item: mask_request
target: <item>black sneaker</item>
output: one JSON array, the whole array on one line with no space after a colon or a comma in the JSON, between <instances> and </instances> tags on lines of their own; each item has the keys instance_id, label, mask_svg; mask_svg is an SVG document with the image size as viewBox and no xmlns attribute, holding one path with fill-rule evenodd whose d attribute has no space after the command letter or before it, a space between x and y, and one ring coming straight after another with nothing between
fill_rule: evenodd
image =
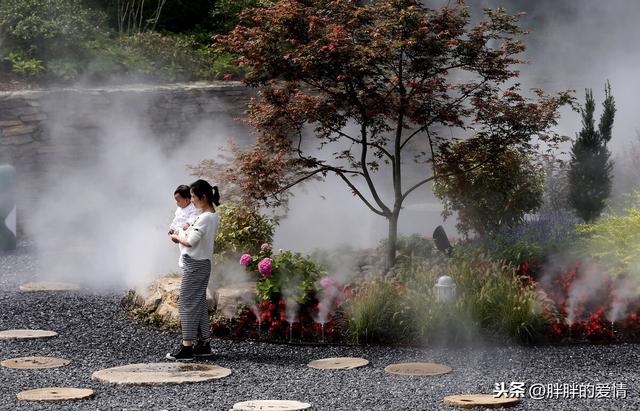
<instances>
[{"instance_id":1,"label":"black sneaker","mask_svg":"<svg viewBox=\"0 0 640 411\"><path fill-rule=\"evenodd\" d=\"M209 341L204 342L202 341L197 341L194 348L193 349L193 355L197 357L199 357L212 356L213 354L211 350L210 343Z\"/></svg>"},{"instance_id":2,"label":"black sneaker","mask_svg":"<svg viewBox=\"0 0 640 411\"><path fill-rule=\"evenodd\" d=\"M173 353L167 353L166 358L171 360L180 361L190 361L194 359L194 351L192 346L185 346L181 344L180 348L177 352Z\"/></svg>"}]
</instances>

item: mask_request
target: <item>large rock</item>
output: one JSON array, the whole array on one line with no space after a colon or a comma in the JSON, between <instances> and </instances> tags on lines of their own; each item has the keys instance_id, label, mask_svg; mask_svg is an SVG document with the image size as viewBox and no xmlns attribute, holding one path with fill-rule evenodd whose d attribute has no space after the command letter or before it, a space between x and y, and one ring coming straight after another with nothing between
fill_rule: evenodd
<instances>
[{"instance_id":1,"label":"large rock","mask_svg":"<svg viewBox=\"0 0 640 411\"><path fill-rule=\"evenodd\" d=\"M238 305L246 304L249 305L255 304L255 299L257 294L256 283L254 282L243 282L245 283L232 284L218 289L216 293L217 297L217 303L216 310L222 313L225 317L230 318L235 316Z\"/></svg>"},{"instance_id":2,"label":"large rock","mask_svg":"<svg viewBox=\"0 0 640 411\"><path fill-rule=\"evenodd\" d=\"M134 299L135 305L141 308L150 315L156 314L166 321L179 321L179 293L181 281L181 277L175 276L167 276L156 279L147 288L137 291ZM213 293L208 288L207 293L208 309L218 311L228 318L235 317L239 305L254 305L257 291L255 282L242 282L221 287Z\"/></svg>"}]
</instances>

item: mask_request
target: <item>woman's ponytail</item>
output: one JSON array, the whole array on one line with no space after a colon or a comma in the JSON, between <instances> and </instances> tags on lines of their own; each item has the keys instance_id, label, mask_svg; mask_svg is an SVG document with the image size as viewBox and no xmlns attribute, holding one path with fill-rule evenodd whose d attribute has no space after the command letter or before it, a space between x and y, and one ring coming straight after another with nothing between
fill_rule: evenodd
<instances>
[{"instance_id":1,"label":"woman's ponytail","mask_svg":"<svg viewBox=\"0 0 640 411\"><path fill-rule=\"evenodd\" d=\"M219 206L220 202L220 195L217 186L213 186L213 196L212 201L213 199L213 204L215 204L215 206Z\"/></svg>"}]
</instances>

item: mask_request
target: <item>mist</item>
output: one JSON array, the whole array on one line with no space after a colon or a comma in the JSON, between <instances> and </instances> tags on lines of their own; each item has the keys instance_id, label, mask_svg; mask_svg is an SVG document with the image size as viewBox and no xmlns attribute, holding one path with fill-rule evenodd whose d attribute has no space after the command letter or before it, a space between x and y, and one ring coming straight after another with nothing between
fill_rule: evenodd
<instances>
[{"instance_id":1,"label":"mist","mask_svg":"<svg viewBox=\"0 0 640 411\"><path fill-rule=\"evenodd\" d=\"M202 122L189 135L181 136L179 145L156 135L147 127L146 100L123 98L108 108L88 114L83 121L87 128L84 145L70 138L75 134L68 132L66 118L79 108L74 106L78 101L57 101L47 108L51 140L66 150L51 155L47 170L45 188L35 196L35 204L28 204L22 219L26 234L34 241L39 254L39 277L50 280L73 281L89 287L135 286L147 283L152 277L177 271L178 250L168 237L167 233L176 205L172 194L178 185L191 183L198 178L190 174L187 165L196 163L204 156L216 152L233 133L232 120L225 116Z\"/></svg>"}]
</instances>

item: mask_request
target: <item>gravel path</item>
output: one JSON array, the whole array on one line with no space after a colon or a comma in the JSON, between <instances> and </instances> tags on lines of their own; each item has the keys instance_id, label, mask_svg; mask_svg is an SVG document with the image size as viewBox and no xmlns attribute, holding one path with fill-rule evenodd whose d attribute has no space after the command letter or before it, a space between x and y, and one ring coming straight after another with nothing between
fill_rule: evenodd
<instances>
[{"instance_id":1,"label":"gravel path","mask_svg":"<svg viewBox=\"0 0 640 411\"><path fill-rule=\"evenodd\" d=\"M253 399L289 399L310 402L315 410L453 410L441 404L443 396L464 393L491 393L495 383L516 381L531 384L627 384L627 398L581 399L562 399L562 390L557 398L538 400L527 397L513 410L640 410L638 365L640 358L640 345L593 345L549 347L491 346L418 349L379 347L318 347L279 345L250 342L212 341L216 356L211 362L234 370L229 377L211 382L159 387L112 386L92 381L90 377L95 370L132 363L163 361L163 355L179 341L178 335L161 333L133 324L120 309L121 290L100 294L89 292L57 293L18 293L19 284L38 279L34 274L35 262L29 244L21 243L17 251L0 254L0 330L18 328L52 329L61 335L53 339L15 342L0 341L0 359L37 355L58 356L72 359L73 363L63 368L42 370L20 370L0 368L0 409L41 410L57 409L144 410L230 410L235 402ZM95 390L96 397L90 400L56 403L17 402L16 395L20 390L49 386L87 387ZM387 375L382 369L391 363L412 361L447 363L454 370L451 374L428 378ZM370 366L351 371L327 372L306 368L310 360L335 356L354 356L369 359Z\"/></svg>"}]
</instances>

